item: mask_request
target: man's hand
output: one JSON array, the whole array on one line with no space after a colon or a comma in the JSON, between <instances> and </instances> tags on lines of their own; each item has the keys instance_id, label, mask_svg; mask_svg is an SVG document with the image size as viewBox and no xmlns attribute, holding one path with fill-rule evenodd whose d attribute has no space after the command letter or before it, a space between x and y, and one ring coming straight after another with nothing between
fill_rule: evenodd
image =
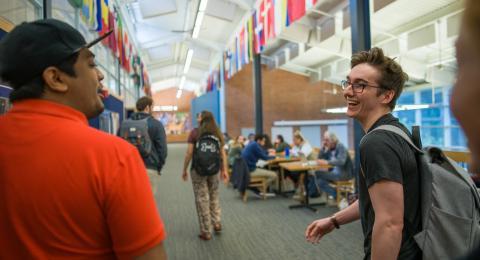
<instances>
[{"instance_id":1,"label":"man's hand","mask_svg":"<svg viewBox=\"0 0 480 260\"><path fill-rule=\"evenodd\" d=\"M306 240L312 243L318 243L323 236L331 232L335 227L330 218L322 218L324 219L319 219L311 223L307 228L305 232L305 236Z\"/></svg>"},{"instance_id":2,"label":"man's hand","mask_svg":"<svg viewBox=\"0 0 480 260\"><path fill-rule=\"evenodd\" d=\"M323 159L318 159L317 162L318 165L328 165L328 161Z\"/></svg>"},{"instance_id":3,"label":"man's hand","mask_svg":"<svg viewBox=\"0 0 480 260\"><path fill-rule=\"evenodd\" d=\"M188 181L188 174L187 170L184 170L182 176L183 181Z\"/></svg>"}]
</instances>

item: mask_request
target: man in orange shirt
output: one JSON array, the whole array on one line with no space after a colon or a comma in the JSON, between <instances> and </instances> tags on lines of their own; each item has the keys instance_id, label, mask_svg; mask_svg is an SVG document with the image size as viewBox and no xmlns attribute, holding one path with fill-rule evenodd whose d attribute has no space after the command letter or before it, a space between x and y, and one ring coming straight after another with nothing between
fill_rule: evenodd
<instances>
[{"instance_id":1,"label":"man in orange shirt","mask_svg":"<svg viewBox=\"0 0 480 260\"><path fill-rule=\"evenodd\" d=\"M81 34L69 25L53 19L20 24L0 41L0 78L13 88L10 98L14 107L0 119L0 259L57 259L66 258L109 259L113 258L166 259L166 254L162 244L166 236L163 224L156 207L144 165L136 149L121 139L89 127L86 119L97 116L103 109L101 81L104 75L96 68L93 54L88 48L100 40L87 44Z\"/></svg>"}]
</instances>

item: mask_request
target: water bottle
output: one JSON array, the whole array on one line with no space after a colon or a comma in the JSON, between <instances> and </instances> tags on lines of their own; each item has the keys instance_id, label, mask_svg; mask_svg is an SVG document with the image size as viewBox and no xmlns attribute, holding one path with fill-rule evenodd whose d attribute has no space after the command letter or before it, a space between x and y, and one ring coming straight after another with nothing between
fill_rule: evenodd
<instances>
[{"instance_id":1,"label":"water bottle","mask_svg":"<svg viewBox=\"0 0 480 260\"><path fill-rule=\"evenodd\" d=\"M288 146L285 148L285 157L288 159L290 156L290 150Z\"/></svg>"}]
</instances>

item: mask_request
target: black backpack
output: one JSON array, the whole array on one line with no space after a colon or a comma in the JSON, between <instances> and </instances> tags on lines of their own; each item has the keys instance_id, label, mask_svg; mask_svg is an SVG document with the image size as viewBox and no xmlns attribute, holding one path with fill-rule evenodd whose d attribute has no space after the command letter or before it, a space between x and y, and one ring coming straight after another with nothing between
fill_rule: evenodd
<instances>
[{"instance_id":1,"label":"black backpack","mask_svg":"<svg viewBox=\"0 0 480 260\"><path fill-rule=\"evenodd\" d=\"M148 130L148 116L147 118L139 120L128 119L123 121L120 128L119 136L127 141L133 145L136 146L140 154L144 159L149 157L152 153L152 142L149 135Z\"/></svg>"},{"instance_id":2,"label":"black backpack","mask_svg":"<svg viewBox=\"0 0 480 260\"><path fill-rule=\"evenodd\" d=\"M220 140L216 136L209 134L203 134L197 141L194 148L193 157L193 168L195 169L196 173L202 176L211 176L216 174L220 171L221 157L221 153Z\"/></svg>"}]
</instances>

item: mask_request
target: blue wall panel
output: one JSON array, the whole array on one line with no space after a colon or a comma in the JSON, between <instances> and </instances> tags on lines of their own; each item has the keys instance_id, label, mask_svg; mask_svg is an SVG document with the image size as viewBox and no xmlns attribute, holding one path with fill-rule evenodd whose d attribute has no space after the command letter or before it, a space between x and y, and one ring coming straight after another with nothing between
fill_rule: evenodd
<instances>
[{"instance_id":1,"label":"blue wall panel","mask_svg":"<svg viewBox=\"0 0 480 260\"><path fill-rule=\"evenodd\" d=\"M220 101L219 90L214 90L216 91L209 92L203 95L192 100L191 105L192 125L197 128L196 114L204 110L211 112L214 116L218 126L220 127L221 124L220 119Z\"/></svg>"},{"instance_id":2,"label":"blue wall panel","mask_svg":"<svg viewBox=\"0 0 480 260\"><path fill-rule=\"evenodd\" d=\"M104 101L105 109L108 110L119 113L120 123L121 124L124 118L124 112L125 114L123 101L122 101L111 95L109 95ZM89 125L93 127L98 129L100 126L99 118L95 116L95 118L89 120Z\"/></svg>"}]
</instances>

